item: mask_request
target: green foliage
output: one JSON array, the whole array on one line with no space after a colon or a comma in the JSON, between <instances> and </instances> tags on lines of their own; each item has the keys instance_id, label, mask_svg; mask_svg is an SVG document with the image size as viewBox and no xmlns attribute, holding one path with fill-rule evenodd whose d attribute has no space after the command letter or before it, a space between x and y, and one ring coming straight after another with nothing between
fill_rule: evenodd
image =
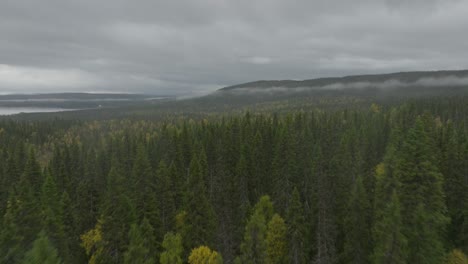
<instances>
[{"instance_id":1,"label":"green foliage","mask_svg":"<svg viewBox=\"0 0 468 264\"><path fill-rule=\"evenodd\" d=\"M273 213L273 206L269 196L262 196L257 204L255 205L254 210L252 215L247 223L245 230L244 239L241 245L241 254L238 261L248 264L251 263L266 263L267 253L267 244L266 240L267 228L267 223L271 220Z\"/></svg>"},{"instance_id":2,"label":"green foliage","mask_svg":"<svg viewBox=\"0 0 468 264\"><path fill-rule=\"evenodd\" d=\"M346 263L368 263L368 259L370 252L371 241L370 226L370 203L364 186L362 177L360 175L356 180L353 187L348 201L347 214L344 220L346 229L344 251L344 258Z\"/></svg>"},{"instance_id":3,"label":"green foliage","mask_svg":"<svg viewBox=\"0 0 468 264\"><path fill-rule=\"evenodd\" d=\"M468 250L468 197L466 175L468 164L467 98L427 98L419 100L383 101L378 98L324 96L314 98L300 98L268 102L230 113L183 111L162 113L163 106L154 103L151 114L142 108L129 111L138 115L124 120L115 110L98 112L106 119L85 121L52 119L37 122L0 119L0 263L21 263L42 228L64 263L127 263L139 257L157 262L165 251L166 264L186 261L192 249L204 245L216 250L228 263L261 263L441 263L448 249L458 248L466 254ZM176 246L163 247L164 233L178 231ZM272 200L278 214L283 216L287 230L285 238L281 240L283 227L274 215ZM268 228L274 223L282 228ZM273 245L281 250L269 250Z\"/></svg>"},{"instance_id":4,"label":"green foliage","mask_svg":"<svg viewBox=\"0 0 468 264\"><path fill-rule=\"evenodd\" d=\"M307 258L307 252L306 245L308 232L307 227L305 216L305 212L300 199L300 195L296 187L293 192L289 209L288 208L287 218L289 249L289 259L291 263L296 264L305 263Z\"/></svg>"},{"instance_id":5,"label":"green foliage","mask_svg":"<svg viewBox=\"0 0 468 264\"><path fill-rule=\"evenodd\" d=\"M37 263L46 264L58 264L62 263L62 262L58 255L57 250L50 242L45 234L45 232L41 231L38 236L38 238L34 241L32 249L27 252L24 259L21 263L26 264L39 264Z\"/></svg>"},{"instance_id":6,"label":"green foliage","mask_svg":"<svg viewBox=\"0 0 468 264\"><path fill-rule=\"evenodd\" d=\"M107 195L103 202L101 217L102 236L103 244L103 256L106 256L106 261L118 262L123 259L123 253L127 244L127 239L131 224L135 222L136 218L135 208L127 189L127 185L128 183L122 174L120 166L114 166L109 173L108 178L108 188Z\"/></svg>"},{"instance_id":7,"label":"green foliage","mask_svg":"<svg viewBox=\"0 0 468 264\"><path fill-rule=\"evenodd\" d=\"M265 263L278 264L283 264L290 263L287 259L288 255L287 233L287 227L283 219L276 213L271 219L268 225L266 236L266 259Z\"/></svg>"},{"instance_id":8,"label":"green foliage","mask_svg":"<svg viewBox=\"0 0 468 264\"><path fill-rule=\"evenodd\" d=\"M172 190L172 185L170 172L167 166L163 160L159 164L156 174L157 174L157 181L156 192L158 195L158 199L160 206L160 210L159 215L160 217L161 227L164 233L168 232L170 230L174 227L174 221L176 213L175 202L175 196Z\"/></svg>"},{"instance_id":9,"label":"green foliage","mask_svg":"<svg viewBox=\"0 0 468 264\"><path fill-rule=\"evenodd\" d=\"M133 224L130 229L129 234L129 244L127 249L124 254L124 264L139 263L146 264L155 263L152 255L155 254L150 250L155 246L151 244L154 243L154 239L147 238L152 236L151 227L145 232L142 232L143 228L135 224ZM150 225L146 217L143 221L142 225Z\"/></svg>"},{"instance_id":10,"label":"green foliage","mask_svg":"<svg viewBox=\"0 0 468 264\"><path fill-rule=\"evenodd\" d=\"M188 248L193 248L199 245L209 245L213 244L214 234L216 231L216 222L214 209L207 197L207 193L205 183L205 178L207 173L204 164L206 158L204 155L204 150L200 157L195 156L190 163L188 182L188 188L186 204L186 212L187 214L185 219L186 231L184 235L185 247Z\"/></svg>"},{"instance_id":11,"label":"green foliage","mask_svg":"<svg viewBox=\"0 0 468 264\"><path fill-rule=\"evenodd\" d=\"M180 235L169 232L164 237L164 239L162 245L164 250L161 254L160 259L160 263L163 264L181 264L183 263L182 256L183 250L182 239Z\"/></svg>"},{"instance_id":12,"label":"green foliage","mask_svg":"<svg viewBox=\"0 0 468 264\"><path fill-rule=\"evenodd\" d=\"M372 257L371 257L373 263L379 264L390 263L400 264L407 263L407 240L402 231L401 209L397 193L394 191L388 204L383 208L379 208L380 212L372 230L373 234L374 247Z\"/></svg>"},{"instance_id":13,"label":"green foliage","mask_svg":"<svg viewBox=\"0 0 468 264\"><path fill-rule=\"evenodd\" d=\"M402 206L403 232L408 239L408 261L414 263L440 263L444 255L444 236L449 219L447 216L447 210L445 202L445 196L443 188L443 177L436 165L437 161L435 157L435 146L428 133L428 125L419 117L418 117L413 128L410 129L401 149L401 160L399 166L399 178L401 182L401 187L400 198Z\"/></svg>"}]
</instances>

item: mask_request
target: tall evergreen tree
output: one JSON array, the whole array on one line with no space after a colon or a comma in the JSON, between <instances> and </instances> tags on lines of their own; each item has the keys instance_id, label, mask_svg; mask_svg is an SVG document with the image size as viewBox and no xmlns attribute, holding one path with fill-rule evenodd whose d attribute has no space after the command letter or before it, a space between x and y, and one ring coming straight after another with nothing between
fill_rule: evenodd
<instances>
[{"instance_id":1,"label":"tall evergreen tree","mask_svg":"<svg viewBox=\"0 0 468 264\"><path fill-rule=\"evenodd\" d=\"M160 211L162 205L160 199L156 196L159 194L157 186L161 184L159 183L155 173L154 173L149 161L146 149L143 145L139 145L135 161L133 166L132 175L134 182L134 192L128 194L129 197L136 196L133 200L135 204L135 210L139 219L147 218L151 224L155 229L155 236L160 237L164 234L162 229L163 229L161 222Z\"/></svg>"},{"instance_id":2,"label":"tall evergreen tree","mask_svg":"<svg viewBox=\"0 0 468 264\"><path fill-rule=\"evenodd\" d=\"M334 215L335 207L333 197L334 192L331 174L331 169L327 163L323 159L321 148L317 147L313 163L313 172L316 182L315 188L316 202L316 207L317 207L315 216L316 218L315 238L314 242L316 247L315 252L315 258L314 263L319 264L332 264L337 261L336 242L336 235L337 231L335 213Z\"/></svg>"},{"instance_id":3,"label":"tall evergreen tree","mask_svg":"<svg viewBox=\"0 0 468 264\"><path fill-rule=\"evenodd\" d=\"M396 264L400 264L407 263L407 240L402 231L401 209L397 193L394 191L389 202L382 211L381 216L374 225L373 230L374 247L372 257L372 263L379 264L389 263Z\"/></svg>"},{"instance_id":4,"label":"tall evergreen tree","mask_svg":"<svg viewBox=\"0 0 468 264\"><path fill-rule=\"evenodd\" d=\"M269 197L270 196L262 196L257 204L256 204L252 215L247 223L245 230L244 239L241 245L241 254L236 261L238 263L253 264L266 263L267 253L267 245L266 241L267 225L273 214L273 206Z\"/></svg>"},{"instance_id":5,"label":"tall evergreen tree","mask_svg":"<svg viewBox=\"0 0 468 264\"><path fill-rule=\"evenodd\" d=\"M37 263L46 264L58 264L62 263L62 262L58 255L57 250L50 242L43 231L39 233L38 238L34 241L32 249L26 253L24 260L20 263L27 264L39 264Z\"/></svg>"},{"instance_id":6,"label":"tall evergreen tree","mask_svg":"<svg viewBox=\"0 0 468 264\"><path fill-rule=\"evenodd\" d=\"M344 263L357 263L361 264L368 263L368 257L370 253L371 240L370 229L370 215L369 215L371 208L361 175L356 180L352 189L351 195L350 195L347 207L347 214L344 220L346 230L345 235L345 242L343 256Z\"/></svg>"},{"instance_id":7,"label":"tall evergreen tree","mask_svg":"<svg viewBox=\"0 0 468 264\"><path fill-rule=\"evenodd\" d=\"M188 188L186 204L186 223L187 231L184 238L186 248L189 249L194 248L199 245L212 245L214 241L214 234L216 230L216 225L215 214L212 206L207 197L206 188L204 178L206 174L205 167L200 164L200 159L195 155L190 164L190 169L188 183Z\"/></svg>"},{"instance_id":8,"label":"tall evergreen tree","mask_svg":"<svg viewBox=\"0 0 468 264\"><path fill-rule=\"evenodd\" d=\"M440 263L444 255L444 245L445 241L444 236L448 220L443 187L443 177L436 165L435 153L433 141L428 135L425 129L426 126L422 119L418 117L413 128L410 129L406 137L401 150L401 158L399 166L399 178L401 182L401 195L403 228L403 232L408 240L408 261L412 263L421 263L422 258L428 261L423 263Z\"/></svg>"},{"instance_id":9,"label":"tall evergreen tree","mask_svg":"<svg viewBox=\"0 0 468 264\"><path fill-rule=\"evenodd\" d=\"M163 264L182 264L183 262L182 258L183 250L182 238L179 234L175 234L170 232L165 235L162 245L164 250L163 251L160 257L160 263Z\"/></svg>"},{"instance_id":10,"label":"tall evergreen tree","mask_svg":"<svg viewBox=\"0 0 468 264\"><path fill-rule=\"evenodd\" d=\"M160 161L157 172L157 182L156 191L158 198L160 206L159 205L160 214L159 212L162 231L166 233L174 227L174 221L176 213L174 194L172 190L172 184L171 177L169 169L164 161Z\"/></svg>"},{"instance_id":11,"label":"tall evergreen tree","mask_svg":"<svg viewBox=\"0 0 468 264\"><path fill-rule=\"evenodd\" d=\"M286 220L288 228L289 254L289 259L293 264L306 263L306 237L308 234L306 224L305 214L300 197L299 191L295 188L294 188L289 208L288 209L287 216Z\"/></svg>"},{"instance_id":12,"label":"tall evergreen tree","mask_svg":"<svg viewBox=\"0 0 468 264\"><path fill-rule=\"evenodd\" d=\"M284 264L289 263L288 257L287 232L287 227L283 219L277 214L273 215L273 216L268 224L266 236L266 258L265 263L274 264Z\"/></svg>"},{"instance_id":13,"label":"tall evergreen tree","mask_svg":"<svg viewBox=\"0 0 468 264\"><path fill-rule=\"evenodd\" d=\"M69 251L68 244L65 238L65 234L63 218L63 209L70 210L70 208L62 208L61 199L56 186L55 181L48 172L45 177L44 182L42 185L41 198L41 222L43 230L47 233L50 239L51 243L57 247L61 256L67 257L70 253Z\"/></svg>"},{"instance_id":14,"label":"tall evergreen tree","mask_svg":"<svg viewBox=\"0 0 468 264\"><path fill-rule=\"evenodd\" d=\"M135 208L127 192L128 182L121 173L118 165L113 165L108 176L108 188L101 208L102 236L103 244L105 245L102 256L104 257L105 261L114 262L119 262L123 260L123 253L125 248L130 225L136 221L136 217Z\"/></svg>"},{"instance_id":15,"label":"tall evergreen tree","mask_svg":"<svg viewBox=\"0 0 468 264\"><path fill-rule=\"evenodd\" d=\"M15 217L17 211L21 209L21 203L13 199L11 201L10 198L7 202L6 212L3 218L2 228L0 235L0 259L2 263L18 263L23 257L24 253L24 237L21 231L21 223L17 223Z\"/></svg>"},{"instance_id":16,"label":"tall evergreen tree","mask_svg":"<svg viewBox=\"0 0 468 264\"><path fill-rule=\"evenodd\" d=\"M154 243L153 239L148 239L148 237L153 235L150 233L143 233L141 227L136 224L132 224L129 233L129 244L127 249L124 254L124 264L130 264L135 263L150 264L155 263L153 256L154 254L148 246L154 246L150 243ZM149 224L145 217L146 224Z\"/></svg>"}]
</instances>

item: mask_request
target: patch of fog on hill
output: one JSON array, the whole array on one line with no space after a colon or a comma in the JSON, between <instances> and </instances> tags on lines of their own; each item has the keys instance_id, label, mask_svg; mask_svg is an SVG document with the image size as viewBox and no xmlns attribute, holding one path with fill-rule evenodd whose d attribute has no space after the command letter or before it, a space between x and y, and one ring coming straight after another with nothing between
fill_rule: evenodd
<instances>
[{"instance_id":1,"label":"patch of fog on hill","mask_svg":"<svg viewBox=\"0 0 468 264\"><path fill-rule=\"evenodd\" d=\"M447 76L439 78L427 77L421 78L415 81L410 82L406 82L395 79L391 79L380 82L370 82L366 81L352 82L336 82L320 86L300 86L294 87L276 86L267 88L257 87L242 87L233 89L228 91L229 93L242 95L243 94L264 94L287 93L295 93L313 91L339 90L352 89L358 90L363 89L377 89L382 91L402 88L421 87L459 87L468 86L468 77Z\"/></svg>"}]
</instances>

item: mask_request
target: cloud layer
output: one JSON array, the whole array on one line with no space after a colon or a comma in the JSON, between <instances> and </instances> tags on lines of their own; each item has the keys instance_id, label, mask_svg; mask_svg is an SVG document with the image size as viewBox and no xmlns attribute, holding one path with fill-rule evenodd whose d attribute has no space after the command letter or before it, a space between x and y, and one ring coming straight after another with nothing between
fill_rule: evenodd
<instances>
[{"instance_id":1,"label":"cloud layer","mask_svg":"<svg viewBox=\"0 0 468 264\"><path fill-rule=\"evenodd\" d=\"M327 0L196 0L163 1L155 0L86 0L74 1L52 0L4 0L0 4L0 93L9 93L79 91L134 92L187 95L208 92L224 86L262 79L308 79L318 77L415 70L468 69L468 58L466 26L468 22L468 0L363 0L349 1Z\"/></svg>"}]
</instances>

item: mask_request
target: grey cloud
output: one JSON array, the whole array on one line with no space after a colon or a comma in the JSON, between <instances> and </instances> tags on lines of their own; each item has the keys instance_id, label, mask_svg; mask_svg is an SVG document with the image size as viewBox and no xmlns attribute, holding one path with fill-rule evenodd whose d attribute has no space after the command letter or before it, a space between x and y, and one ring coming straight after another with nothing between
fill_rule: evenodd
<instances>
[{"instance_id":1,"label":"grey cloud","mask_svg":"<svg viewBox=\"0 0 468 264\"><path fill-rule=\"evenodd\" d=\"M457 69L468 68L466 44L468 40L466 33L468 2L461 0L409 0L358 0L354 1L320 0L309 1L301 0L198 0L163 1L155 0L86 0L74 1L52 0L5 0L0 2L0 66L0 93L24 92L101 91L140 92L159 94L193 94L209 92L224 86L261 79L308 79L314 77L415 70Z\"/></svg>"}]
</instances>

